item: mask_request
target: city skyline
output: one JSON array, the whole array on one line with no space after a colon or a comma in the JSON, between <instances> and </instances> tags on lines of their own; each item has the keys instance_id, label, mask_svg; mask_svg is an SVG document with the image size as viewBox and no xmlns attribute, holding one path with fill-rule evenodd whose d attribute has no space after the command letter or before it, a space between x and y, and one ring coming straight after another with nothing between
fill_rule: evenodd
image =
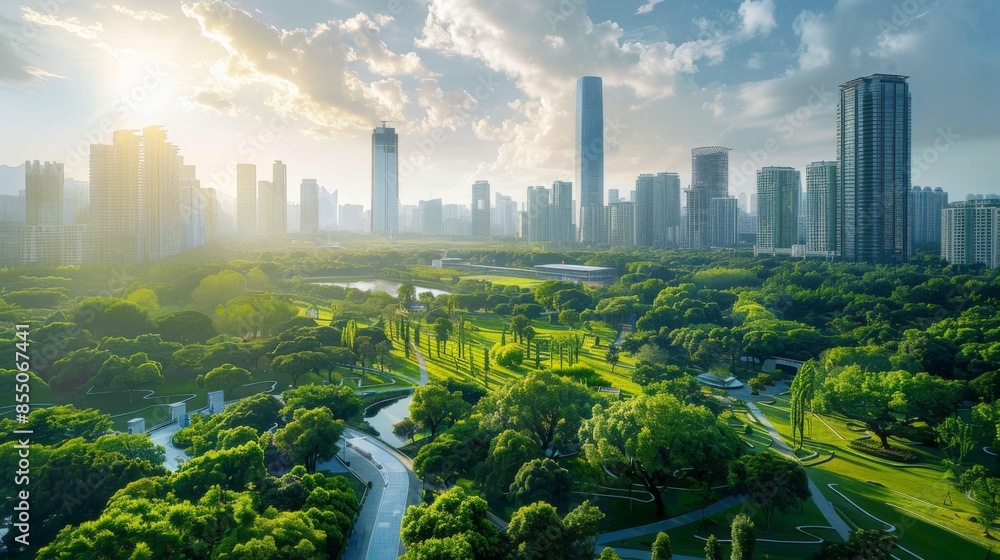
<instances>
[{"instance_id":1,"label":"city skyline","mask_svg":"<svg viewBox=\"0 0 1000 560\"><path fill-rule=\"evenodd\" d=\"M197 166L201 183L231 197L236 195L235 163L266 165L278 159L288 162L292 186L312 177L347 203L367 202L370 168L360 163L369 131L382 117L394 120L404 161L414 156L412 170L401 164L401 204L429 197L459 202L474 179L490 180L493 190L520 199L527 185L573 180L573 112L575 80L584 75L602 76L607 143L605 187L627 192L636 175L667 170L679 172L683 189L691 183L686 151L701 144L731 146L731 194L752 193L757 168L774 165L804 169L809 162L834 159L836 86L858 76L890 71L911 75L915 112L934 106L934 118L913 120L913 183L945 188L959 199L970 193L996 191L984 161L1000 145L986 95L999 75L981 31L966 22L998 22L997 8L968 2L908 4L897 9L860 2L819 2L806 12L784 1L709 2L700 8L660 3L639 11L640 5L580 5L563 15L557 1L533 3L529 24L518 27L507 8L460 6L441 0L391 13L363 12L363 5L345 0L334 5L274 13L263 3L245 0L238 9L200 2L182 8L162 2L122 2L120 10L98 5L59 4L53 14L36 5L0 7L11 41L0 54L0 102L18 108L8 125L24 132L0 147L0 165L38 159L65 163L67 178L87 179L88 144L110 142L113 131L163 124L188 162ZM349 61L338 48L330 72L337 83L353 74L358 95L350 100L318 88L312 60L293 59L296 46L312 54L333 40L353 54ZM142 30L184 45L176 50L129 40ZM258 32L273 42L276 66L247 37ZM246 83L237 80L226 65L244 55ZM524 40L501 43L498 35L472 28L504 31ZM961 51L963 65L948 64ZM489 47L476 50L472 35Z\"/></svg>"}]
</instances>

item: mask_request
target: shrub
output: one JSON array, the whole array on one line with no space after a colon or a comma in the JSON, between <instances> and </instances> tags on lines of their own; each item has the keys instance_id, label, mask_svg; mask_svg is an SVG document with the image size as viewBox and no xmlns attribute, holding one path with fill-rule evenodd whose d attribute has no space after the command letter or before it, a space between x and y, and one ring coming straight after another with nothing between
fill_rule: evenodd
<instances>
[{"instance_id":1,"label":"shrub","mask_svg":"<svg viewBox=\"0 0 1000 560\"><path fill-rule=\"evenodd\" d=\"M591 367L583 365L575 365L570 367L560 368L554 368L550 371L557 375L571 378L577 381L583 381L589 386L602 386L607 384L605 380Z\"/></svg>"},{"instance_id":2,"label":"shrub","mask_svg":"<svg viewBox=\"0 0 1000 560\"><path fill-rule=\"evenodd\" d=\"M857 451L882 459L900 462L914 462L918 457L916 454L908 450L896 448L884 449L876 442L867 439L850 441L849 447Z\"/></svg>"},{"instance_id":3,"label":"shrub","mask_svg":"<svg viewBox=\"0 0 1000 560\"><path fill-rule=\"evenodd\" d=\"M502 346L496 343L490 351L491 356L494 362L504 367L511 368L515 368L521 365L524 357L524 350L517 344L512 343Z\"/></svg>"}]
</instances>

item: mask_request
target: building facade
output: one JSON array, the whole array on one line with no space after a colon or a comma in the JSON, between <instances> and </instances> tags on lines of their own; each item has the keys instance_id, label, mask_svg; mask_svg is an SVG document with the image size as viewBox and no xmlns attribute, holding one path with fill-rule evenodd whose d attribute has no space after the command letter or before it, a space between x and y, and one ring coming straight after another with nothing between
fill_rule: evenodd
<instances>
[{"instance_id":1,"label":"building facade","mask_svg":"<svg viewBox=\"0 0 1000 560\"><path fill-rule=\"evenodd\" d=\"M905 262L909 253L908 232L908 201L911 185L911 101L906 76L877 74L856 79L841 85L837 114L838 209L837 245L844 261L883 264Z\"/></svg>"},{"instance_id":2,"label":"building facade","mask_svg":"<svg viewBox=\"0 0 1000 560\"><path fill-rule=\"evenodd\" d=\"M371 214L370 232L381 234L393 234L399 232L398 221L399 195L398 170L398 137L394 128L387 127L384 120L381 126L374 129L372 135L372 169Z\"/></svg>"},{"instance_id":3,"label":"building facade","mask_svg":"<svg viewBox=\"0 0 1000 560\"><path fill-rule=\"evenodd\" d=\"M676 173L661 172L656 174L642 174L637 177L635 195L636 245L659 248L677 245L679 241L680 219L680 176Z\"/></svg>"},{"instance_id":4,"label":"building facade","mask_svg":"<svg viewBox=\"0 0 1000 560\"><path fill-rule=\"evenodd\" d=\"M995 269L1000 263L1000 203L1000 198L985 198L952 203L941 212L941 258L952 264L970 265L981 264L990 269Z\"/></svg>"},{"instance_id":5,"label":"building facade","mask_svg":"<svg viewBox=\"0 0 1000 560\"><path fill-rule=\"evenodd\" d=\"M940 237L942 210L948 207L948 194L940 187L935 188L914 186L910 192L908 217L909 235L909 243L911 254L918 246L934 251L940 251L941 235Z\"/></svg>"},{"instance_id":6,"label":"building facade","mask_svg":"<svg viewBox=\"0 0 1000 560\"><path fill-rule=\"evenodd\" d=\"M480 180L475 182L472 187L471 225L473 237L484 239L490 237L491 233L490 185L488 181L484 181Z\"/></svg>"},{"instance_id":7,"label":"building facade","mask_svg":"<svg viewBox=\"0 0 1000 560\"><path fill-rule=\"evenodd\" d=\"M712 198L723 198L728 196L728 173L730 148L714 146L696 148L692 150L692 183L687 192L687 230L686 234L687 246L691 248L706 248L711 246L711 236L710 207Z\"/></svg>"},{"instance_id":8,"label":"building facade","mask_svg":"<svg viewBox=\"0 0 1000 560\"><path fill-rule=\"evenodd\" d=\"M600 240L592 238L598 231L593 228L584 228L583 209L590 207L604 208L604 156L603 93L602 78L593 76L583 76L577 81L575 131L575 178L573 198L579 209L575 214L580 228L580 240L584 243L601 244ZM590 210L591 216L597 211Z\"/></svg>"},{"instance_id":9,"label":"building facade","mask_svg":"<svg viewBox=\"0 0 1000 560\"><path fill-rule=\"evenodd\" d=\"M757 198L758 202L756 251L765 253L783 249L789 250L799 242L798 230L799 222L799 197L801 189L801 179L799 171L789 167L765 167L757 171Z\"/></svg>"},{"instance_id":10,"label":"building facade","mask_svg":"<svg viewBox=\"0 0 1000 560\"><path fill-rule=\"evenodd\" d=\"M636 242L635 235L635 204L628 202L614 202L608 205L609 245L613 247L628 247L635 246Z\"/></svg>"},{"instance_id":11,"label":"building facade","mask_svg":"<svg viewBox=\"0 0 1000 560\"><path fill-rule=\"evenodd\" d=\"M257 233L257 179L256 166L252 164L237 164L237 235L244 237L255 237Z\"/></svg>"},{"instance_id":12,"label":"building facade","mask_svg":"<svg viewBox=\"0 0 1000 560\"><path fill-rule=\"evenodd\" d=\"M838 253L837 243L837 163L832 161L822 161L809 164L806 169L806 252L820 252L834 255Z\"/></svg>"},{"instance_id":13,"label":"building facade","mask_svg":"<svg viewBox=\"0 0 1000 560\"><path fill-rule=\"evenodd\" d=\"M319 232L320 194L320 187L316 179L303 179L300 185L300 232L304 234L313 234Z\"/></svg>"},{"instance_id":14,"label":"building facade","mask_svg":"<svg viewBox=\"0 0 1000 560\"><path fill-rule=\"evenodd\" d=\"M723 248L734 247L738 244L738 221L739 217L738 202L735 197L717 197L710 200L710 246Z\"/></svg>"}]
</instances>

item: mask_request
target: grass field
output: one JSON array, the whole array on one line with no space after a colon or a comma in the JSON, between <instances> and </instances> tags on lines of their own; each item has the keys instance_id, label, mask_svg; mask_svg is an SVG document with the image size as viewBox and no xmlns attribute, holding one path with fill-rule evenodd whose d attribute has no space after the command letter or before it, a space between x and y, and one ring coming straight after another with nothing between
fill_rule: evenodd
<instances>
[{"instance_id":1,"label":"grass field","mask_svg":"<svg viewBox=\"0 0 1000 560\"><path fill-rule=\"evenodd\" d=\"M506 286L515 286L523 288L533 289L543 282L543 280L510 276L492 275L485 274L483 275L472 275L462 276L462 279L469 280L481 280L490 282L494 284Z\"/></svg>"}]
</instances>

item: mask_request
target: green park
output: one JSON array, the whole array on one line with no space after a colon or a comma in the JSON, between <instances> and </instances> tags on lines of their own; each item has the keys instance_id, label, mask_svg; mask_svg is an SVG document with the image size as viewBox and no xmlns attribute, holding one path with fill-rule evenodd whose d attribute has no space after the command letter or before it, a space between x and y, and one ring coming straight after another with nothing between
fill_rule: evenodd
<instances>
[{"instance_id":1,"label":"green park","mask_svg":"<svg viewBox=\"0 0 1000 560\"><path fill-rule=\"evenodd\" d=\"M472 267L430 267L441 251L420 241L375 242L350 242L335 250L299 241L262 248L246 243L193 251L171 262L121 268L24 266L0 270L0 341L21 357L0 369L3 472L17 472L16 430L31 429L32 542L25 547L13 529L2 537L12 557L78 558L88 549L103 558L152 558L153 549L188 558L342 558L363 517L371 485L350 468L328 469L347 453L341 435L366 434L397 456L420 484L399 528L405 559L768 558L773 560L855 558L989 558L997 542L1000 496L998 472L1000 277L981 268L952 266L928 256L894 267L641 249L555 251L524 245L455 244L449 253ZM533 275L534 264L562 262L605 267L615 272L610 283L580 283ZM143 434L174 425L166 445L183 458L168 469L164 449ZM4 477L4 511L16 507L20 482ZM211 392L228 403L224 410L205 411ZM401 401L407 410L389 421L386 411ZM19 418L22 390L32 413Z\"/></svg>"}]
</instances>

